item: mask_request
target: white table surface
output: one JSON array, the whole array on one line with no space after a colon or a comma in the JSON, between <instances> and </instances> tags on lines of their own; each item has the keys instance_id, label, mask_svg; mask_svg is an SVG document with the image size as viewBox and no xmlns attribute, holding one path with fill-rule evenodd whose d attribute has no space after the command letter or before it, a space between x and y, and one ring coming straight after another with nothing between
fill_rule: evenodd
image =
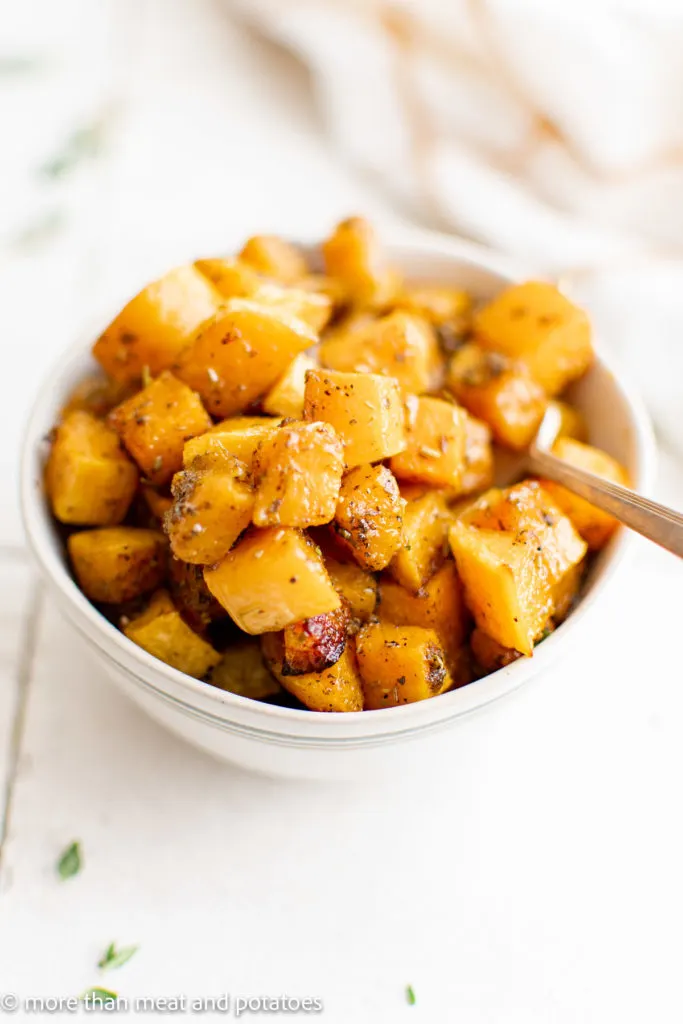
<instances>
[{"instance_id":1,"label":"white table surface","mask_svg":"<svg viewBox=\"0 0 683 1024\"><path fill-rule=\"evenodd\" d=\"M357 182L322 141L302 73L286 58L230 24L211 0L70 0L58 4L37 1L13 6L0 53L0 125L5 143L1 166L0 259L4 370L0 377L2 500L0 541L0 993L69 997L100 981L124 996L282 995L322 997L325 1022L461 1021L470 1024L680 1021L683 898L680 794L683 777L683 682L677 648L683 576L676 561L641 541L584 642L553 674L516 695L486 729L460 730L457 747L437 777L425 778L408 762L400 779L364 786L292 785L251 777L216 763L162 731L107 685L76 638L44 598L24 552L15 499L16 451L36 382L89 313L175 261L236 245L256 229L320 235L340 216L358 209L386 223L393 215L368 183ZM106 127L102 153L56 179L37 174L73 130L104 117ZM111 940L140 944L140 952L120 971L99 978L95 962ZM82 841L85 870L67 883L56 879L55 859L73 838ZM683 505L683 470L664 453L658 495ZM407 984L415 988L416 1006L406 1005Z\"/></svg>"}]
</instances>

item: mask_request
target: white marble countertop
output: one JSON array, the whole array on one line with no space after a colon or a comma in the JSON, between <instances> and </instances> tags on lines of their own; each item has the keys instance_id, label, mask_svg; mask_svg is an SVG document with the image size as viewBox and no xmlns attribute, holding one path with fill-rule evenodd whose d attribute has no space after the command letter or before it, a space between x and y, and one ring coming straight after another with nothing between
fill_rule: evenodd
<instances>
[{"instance_id":1,"label":"white marble countertop","mask_svg":"<svg viewBox=\"0 0 683 1024\"><path fill-rule=\"evenodd\" d=\"M5 364L0 379L2 498L0 536L0 994L70 997L99 982L127 997L254 995L318 996L328 1022L461 1021L465 1024L678 1021L683 1011L680 987L683 838L679 812L683 757L683 679L673 640L680 628L681 565L640 541L586 641L552 674L514 697L489 730L465 731L439 777L425 778L410 765L390 783L351 787L284 784L247 776L213 762L167 734L109 687L40 590L24 551L15 498L16 456L22 425L37 382L88 314L162 268L195 254L232 247L255 229L321 235L338 216L357 209L386 222L393 216L368 183L355 181L321 140L302 74L288 59L227 22L212 0L65 0L60 5L36 0L13 7L0 52L0 124L5 142L1 168L0 272ZM136 957L118 971L100 977L95 963L111 941L141 944ZM663 453L658 496L683 505L683 471ZM75 838L83 844L84 870L63 883L54 872L60 851ZM64 139L90 126L68 153ZM404 990L411 984L417 1001L409 1007Z\"/></svg>"}]
</instances>

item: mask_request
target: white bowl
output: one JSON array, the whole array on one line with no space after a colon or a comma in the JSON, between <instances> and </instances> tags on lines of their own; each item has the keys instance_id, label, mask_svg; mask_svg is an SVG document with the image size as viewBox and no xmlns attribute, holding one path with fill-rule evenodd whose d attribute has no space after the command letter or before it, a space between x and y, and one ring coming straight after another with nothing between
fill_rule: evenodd
<instances>
[{"instance_id":1,"label":"white bowl","mask_svg":"<svg viewBox=\"0 0 683 1024\"><path fill-rule=\"evenodd\" d=\"M363 778L396 771L419 758L427 758L435 745L450 741L449 731L471 727L475 712L511 693L537 673L544 672L570 642L580 644L585 615L597 614L596 601L612 579L629 540L628 531L619 531L596 561L580 603L565 622L527 659L522 659L474 683L430 700L395 708L360 713L330 714L291 709L257 702L218 689L180 673L133 644L92 606L71 578L43 493L42 476L46 437L68 392L94 365L89 349L93 340L117 310L101 318L50 375L37 400L26 433L22 462L22 508L26 533L49 590L69 621L91 648L104 673L154 718L193 744L225 760L254 771L288 778ZM572 396L587 418L592 441L626 464L638 490L648 490L654 462L651 426L640 401L613 373L601 355L585 378L575 386ZM408 235L387 247L389 259L411 278L452 282L480 297L489 297L510 281L527 276L501 259L471 244L422 233Z\"/></svg>"}]
</instances>

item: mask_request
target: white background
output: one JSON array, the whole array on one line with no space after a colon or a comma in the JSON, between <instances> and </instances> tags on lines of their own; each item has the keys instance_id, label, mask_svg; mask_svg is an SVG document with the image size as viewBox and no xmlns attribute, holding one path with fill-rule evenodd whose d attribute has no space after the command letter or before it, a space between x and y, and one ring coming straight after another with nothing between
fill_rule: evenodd
<instances>
[{"instance_id":1,"label":"white background","mask_svg":"<svg viewBox=\"0 0 683 1024\"><path fill-rule=\"evenodd\" d=\"M2 476L0 626L0 992L70 996L99 981L96 962L109 941L141 943L140 953L123 968L100 980L124 996L211 996L222 992L322 997L330 1024L411 1020L473 1024L680 1021L683 900L681 806L683 695L679 655L681 571L674 559L637 541L632 562L584 641L557 671L508 701L503 711L463 730L437 778L408 761L400 777L361 786L292 785L252 778L215 763L164 733L107 686L70 631L43 598L23 552L15 495L15 466L22 424L38 381L86 317L174 262L236 246L257 229L316 237L347 212L363 211L387 224L393 216L369 182L357 181L323 140L304 74L290 59L230 23L212 0L35 0L0 8L0 244ZM57 177L39 171L60 156L74 131L100 124L100 152ZM55 859L72 838L82 842L86 867L80 876L63 884L55 877ZM683 505L683 475L664 453L658 494ZM407 984L414 986L417 1004L406 1005Z\"/></svg>"}]
</instances>

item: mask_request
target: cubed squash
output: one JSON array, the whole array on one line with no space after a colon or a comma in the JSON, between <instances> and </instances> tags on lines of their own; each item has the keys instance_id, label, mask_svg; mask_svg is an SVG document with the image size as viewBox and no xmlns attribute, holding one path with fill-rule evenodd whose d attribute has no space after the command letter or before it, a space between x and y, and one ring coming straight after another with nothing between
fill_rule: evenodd
<instances>
[{"instance_id":1,"label":"cubed squash","mask_svg":"<svg viewBox=\"0 0 683 1024\"><path fill-rule=\"evenodd\" d=\"M225 651L220 661L212 670L208 680L213 685L221 689L241 696L263 701L282 693L281 687L264 662L259 642L255 640L246 640L230 647Z\"/></svg>"},{"instance_id":2,"label":"cubed squash","mask_svg":"<svg viewBox=\"0 0 683 1024\"><path fill-rule=\"evenodd\" d=\"M147 482L143 482L140 487L140 494L151 515L152 519L157 521L159 525L163 523L164 517L171 507L173 503L172 498L167 494L161 492Z\"/></svg>"},{"instance_id":3,"label":"cubed squash","mask_svg":"<svg viewBox=\"0 0 683 1024\"><path fill-rule=\"evenodd\" d=\"M485 674L490 674L508 665L522 657L521 653L515 649L504 647L487 634L477 627L473 631L470 638L470 644L472 652L477 663Z\"/></svg>"},{"instance_id":4,"label":"cubed squash","mask_svg":"<svg viewBox=\"0 0 683 1024\"><path fill-rule=\"evenodd\" d=\"M405 446L404 412L400 388L396 381L374 374L343 373L337 371L309 370L305 377L304 416L309 421L320 420L332 424L344 445L345 462L348 468L385 459L402 451Z\"/></svg>"},{"instance_id":5,"label":"cubed squash","mask_svg":"<svg viewBox=\"0 0 683 1024\"><path fill-rule=\"evenodd\" d=\"M199 456L227 453L237 458L249 468L252 467L255 453L262 441L276 431L282 421L278 418L260 417L249 417L245 416L225 419L205 433L190 440L185 444L183 452L183 463L186 468Z\"/></svg>"},{"instance_id":6,"label":"cubed squash","mask_svg":"<svg viewBox=\"0 0 683 1024\"><path fill-rule=\"evenodd\" d=\"M282 675L302 675L314 672L320 672L334 664L339 660L345 648L350 620L349 606L343 601L337 609L285 626L283 632L284 651L282 669Z\"/></svg>"},{"instance_id":7,"label":"cubed squash","mask_svg":"<svg viewBox=\"0 0 683 1024\"><path fill-rule=\"evenodd\" d=\"M250 297L262 283L262 279L252 267L240 260L232 259L213 258L198 260L194 265L197 270L211 282L222 298L227 299L238 297Z\"/></svg>"},{"instance_id":8,"label":"cubed squash","mask_svg":"<svg viewBox=\"0 0 683 1024\"><path fill-rule=\"evenodd\" d=\"M325 555L325 565L332 583L339 594L347 602L353 619L363 622L367 621L374 613L377 601L378 586L376 578L370 573L364 570L355 562L344 563L336 561L331 557Z\"/></svg>"},{"instance_id":9,"label":"cubed squash","mask_svg":"<svg viewBox=\"0 0 683 1024\"><path fill-rule=\"evenodd\" d=\"M454 354L449 364L447 386L459 402L474 416L487 423L500 444L518 451L528 447L536 433L545 412L547 401L544 390L531 375L523 363L515 363L499 353L486 350L475 344L466 344Z\"/></svg>"},{"instance_id":10,"label":"cubed squash","mask_svg":"<svg viewBox=\"0 0 683 1024\"><path fill-rule=\"evenodd\" d=\"M165 536L157 531L134 527L114 526L82 531L72 534L67 540L67 548L78 584L88 598L96 602L112 604L122 604L158 587L166 575L167 547Z\"/></svg>"},{"instance_id":11,"label":"cubed squash","mask_svg":"<svg viewBox=\"0 0 683 1024\"><path fill-rule=\"evenodd\" d=\"M202 326L177 364L176 374L201 395L212 415L228 417L241 412L270 389L283 374L294 357L314 344L317 339L316 333L302 321L280 310L276 310L249 299L235 298L227 301L218 314Z\"/></svg>"},{"instance_id":12,"label":"cubed squash","mask_svg":"<svg viewBox=\"0 0 683 1024\"><path fill-rule=\"evenodd\" d=\"M532 655L534 642L541 634L552 612L552 589L540 553L531 545L507 532L477 528L457 519L450 531L450 542L467 602L477 626L504 647L514 648L524 654Z\"/></svg>"},{"instance_id":13,"label":"cubed squash","mask_svg":"<svg viewBox=\"0 0 683 1024\"><path fill-rule=\"evenodd\" d=\"M533 377L551 397L557 395L572 381L582 376L592 363L593 355L590 324L585 313L571 302L553 285L547 282L531 281L505 289L475 315L473 325L476 340L483 347L523 361Z\"/></svg>"},{"instance_id":14,"label":"cubed squash","mask_svg":"<svg viewBox=\"0 0 683 1024\"><path fill-rule=\"evenodd\" d=\"M290 364L286 371L264 398L262 402L263 411L270 415L288 417L299 419L303 418L304 412L304 394L306 371L319 368L317 362L306 353L300 353Z\"/></svg>"},{"instance_id":15,"label":"cubed squash","mask_svg":"<svg viewBox=\"0 0 683 1024\"><path fill-rule=\"evenodd\" d=\"M378 612L380 620L397 625L414 625L433 630L437 633L440 643L451 659L464 643L471 621L464 599L463 589L453 560L449 559L428 581L423 588L416 593L410 591L385 574L380 580Z\"/></svg>"},{"instance_id":16,"label":"cubed squash","mask_svg":"<svg viewBox=\"0 0 683 1024\"><path fill-rule=\"evenodd\" d=\"M145 366L154 376L171 367L192 338L200 324L216 313L222 298L209 280L193 266L184 266L171 271L145 288L127 304L94 345L93 354L108 375L120 381L133 380L141 376Z\"/></svg>"},{"instance_id":17,"label":"cubed squash","mask_svg":"<svg viewBox=\"0 0 683 1024\"><path fill-rule=\"evenodd\" d=\"M362 568L376 571L387 566L401 546L403 515L405 501L400 495L397 482L389 469L382 465L363 465L350 470L342 480L335 516L335 530L350 547L358 563Z\"/></svg>"},{"instance_id":18,"label":"cubed squash","mask_svg":"<svg viewBox=\"0 0 683 1024\"><path fill-rule=\"evenodd\" d=\"M277 236L265 235L258 235L252 237L246 242L239 255L240 260L250 266L259 273L286 283L291 283L306 275L308 271L306 260L302 252L291 243Z\"/></svg>"},{"instance_id":19,"label":"cubed squash","mask_svg":"<svg viewBox=\"0 0 683 1024\"><path fill-rule=\"evenodd\" d=\"M339 281L343 287L348 302L357 307L371 306L377 308L387 304L400 289L400 277L386 266L374 230L366 219L358 217L353 217L339 223L332 235L323 243L322 250L326 274Z\"/></svg>"},{"instance_id":20,"label":"cubed squash","mask_svg":"<svg viewBox=\"0 0 683 1024\"><path fill-rule=\"evenodd\" d=\"M363 694L355 654L355 647L353 639L349 639L341 656L333 665L320 672L294 676L283 674L284 645L281 632L270 632L261 637L261 649L266 663L277 680L290 692L311 710L325 712L350 712L363 710Z\"/></svg>"},{"instance_id":21,"label":"cubed squash","mask_svg":"<svg viewBox=\"0 0 683 1024\"><path fill-rule=\"evenodd\" d=\"M227 617L226 612L209 591L204 579L202 566L186 562L172 556L169 560L168 575L168 586L175 605L183 617L195 632L204 633L211 624Z\"/></svg>"},{"instance_id":22,"label":"cubed squash","mask_svg":"<svg viewBox=\"0 0 683 1024\"><path fill-rule=\"evenodd\" d=\"M75 410L67 414L56 428L46 468L46 487L53 513L60 522L75 525L116 525L123 520L131 504L137 487L138 471L122 449L117 434L105 424L87 412Z\"/></svg>"},{"instance_id":23,"label":"cubed squash","mask_svg":"<svg viewBox=\"0 0 683 1024\"><path fill-rule=\"evenodd\" d=\"M614 518L597 508L560 485L544 479L541 484L551 497L570 519L591 550L598 550L604 546L613 534L618 524ZM602 450L567 437L559 437L551 449L554 455L572 465L585 470L609 481L628 487L630 483L628 472L619 462Z\"/></svg>"},{"instance_id":24,"label":"cubed squash","mask_svg":"<svg viewBox=\"0 0 683 1024\"><path fill-rule=\"evenodd\" d=\"M580 410L567 402L559 400L553 400L548 404L557 411L560 423L557 436L570 438L584 443L588 441L588 429L586 421Z\"/></svg>"},{"instance_id":25,"label":"cubed squash","mask_svg":"<svg viewBox=\"0 0 683 1024\"><path fill-rule=\"evenodd\" d=\"M572 609L579 593L587 567L585 559L570 568L552 587L553 613L553 622L558 625L564 620Z\"/></svg>"},{"instance_id":26,"label":"cubed squash","mask_svg":"<svg viewBox=\"0 0 683 1024\"><path fill-rule=\"evenodd\" d=\"M139 392L113 409L109 415L108 421L121 438L123 443L149 481L156 485L166 485L183 464L183 449L187 440L208 430L213 424L198 395L169 372L165 371Z\"/></svg>"},{"instance_id":27,"label":"cubed squash","mask_svg":"<svg viewBox=\"0 0 683 1024\"><path fill-rule=\"evenodd\" d=\"M402 546L391 562L389 571L399 584L414 592L420 589L441 565L450 551L448 543L448 533L453 517L449 509L445 492L437 490L428 490L412 500L407 501L404 511Z\"/></svg>"},{"instance_id":28,"label":"cubed squash","mask_svg":"<svg viewBox=\"0 0 683 1024\"><path fill-rule=\"evenodd\" d=\"M464 290L436 284L417 283L405 285L393 301L393 307L423 317L436 326L462 320L469 315L471 308L471 298Z\"/></svg>"},{"instance_id":29,"label":"cubed squash","mask_svg":"<svg viewBox=\"0 0 683 1024\"><path fill-rule=\"evenodd\" d=\"M100 373L86 377L71 391L65 404L61 411L61 418L74 411L80 411L87 412L98 418L104 418L113 407L132 395L137 389L135 383L128 381L120 381L107 377Z\"/></svg>"},{"instance_id":30,"label":"cubed squash","mask_svg":"<svg viewBox=\"0 0 683 1024\"><path fill-rule=\"evenodd\" d=\"M320 360L323 366L339 371L382 374L396 379L405 392L421 393L439 387L443 372L443 363L434 329L428 321L414 314L398 311L370 322L365 328L341 333L323 341L320 347Z\"/></svg>"},{"instance_id":31,"label":"cubed squash","mask_svg":"<svg viewBox=\"0 0 683 1024\"><path fill-rule=\"evenodd\" d=\"M210 456L200 456L188 468L175 475L172 485L173 505L165 518L164 525L174 554L178 559L197 564L214 564L225 556L240 535L250 523L254 504L254 494L245 465L233 456L224 452L219 461L213 461Z\"/></svg>"},{"instance_id":32,"label":"cubed squash","mask_svg":"<svg viewBox=\"0 0 683 1024\"><path fill-rule=\"evenodd\" d=\"M357 635L356 646L358 665L362 681L366 709L375 710L427 699L446 691L452 684L443 649L435 631L417 626L398 626L382 622L366 624Z\"/></svg>"},{"instance_id":33,"label":"cubed squash","mask_svg":"<svg viewBox=\"0 0 683 1024\"><path fill-rule=\"evenodd\" d=\"M439 398L408 396L405 403L406 411L406 446L404 450L391 458L390 466L395 475L400 479L427 483L434 487L447 487L460 491L465 467L466 439L466 413L461 407Z\"/></svg>"},{"instance_id":34,"label":"cubed squash","mask_svg":"<svg viewBox=\"0 0 683 1024\"><path fill-rule=\"evenodd\" d=\"M258 450L255 461L256 493L252 519L256 526L272 526L279 525L304 528L328 523L335 515L344 465L343 446L333 427L329 423L300 421L284 425L264 440Z\"/></svg>"},{"instance_id":35,"label":"cubed squash","mask_svg":"<svg viewBox=\"0 0 683 1024\"><path fill-rule=\"evenodd\" d=\"M250 634L279 631L289 624L338 608L341 601L326 572L320 552L310 539L299 530L280 527L253 531L247 534L219 564L205 569L205 579L210 590L241 629Z\"/></svg>"},{"instance_id":36,"label":"cubed squash","mask_svg":"<svg viewBox=\"0 0 683 1024\"><path fill-rule=\"evenodd\" d=\"M175 607L166 591L159 591L152 598L146 610L127 624L123 630L128 638L152 655L181 672L196 678L202 678L221 661L221 655L207 642L190 628Z\"/></svg>"},{"instance_id":37,"label":"cubed squash","mask_svg":"<svg viewBox=\"0 0 683 1024\"><path fill-rule=\"evenodd\" d=\"M492 486L494 475L494 458L491 440L491 431L487 424L468 414L466 418L465 429L466 434L465 451L465 465L459 490L462 495L474 494Z\"/></svg>"},{"instance_id":38,"label":"cubed squash","mask_svg":"<svg viewBox=\"0 0 683 1024\"><path fill-rule=\"evenodd\" d=\"M323 292L313 291L302 288L289 286L285 287L267 281L260 284L251 294L252 299L276 313L279 312L296 317L316 332L322 331L329 321L334 309L332 299Z\"/></svg>"}]
</instances>

